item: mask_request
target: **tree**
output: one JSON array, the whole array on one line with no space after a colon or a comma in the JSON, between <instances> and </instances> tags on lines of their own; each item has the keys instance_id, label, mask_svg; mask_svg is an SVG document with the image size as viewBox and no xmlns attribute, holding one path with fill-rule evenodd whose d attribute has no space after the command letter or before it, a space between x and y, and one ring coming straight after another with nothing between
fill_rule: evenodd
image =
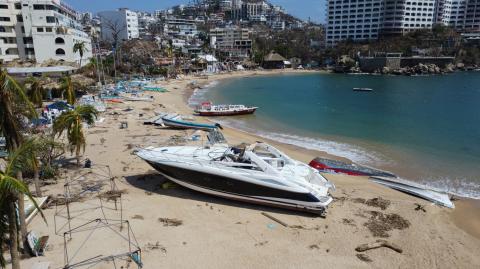
<instances>
[{"instance_id":1,"label":"tree","mask_svg":"<svg viewBox=\"0 0 480 269\"><path fill-rule=\"evenodd\" d=\"M44 89L40 80L34 77L29 77L25 82L25 84L30 84L29 89L27 92L27 94L32 104L39 108L43 106L43 95L45 90Z\"/></svg>"},{"instance_id":2,"label":"tree","mask_svg":"<svg viewBox=\"0 0 480 269\"><path fill-rule=\"evenodd\" d=\"M80 61L79 65L81 68L82 64L82 60L84 55L84 53L88 51L88 47L87 49L86 44L84 41L82 41L74 44L73 49L73 53L77 53L78 52L80 56Z\"/></svg>"},{"instance_id":3,"label":"tree","mask_svg":"<svg viewBox=\"0 0 480 269\"><path fill-rule=\"evenodd\" d=\"M23 141L23 138L21 134L19 116L36 117L36 113L32 104L29 100L24 90L5 70L0 70L0 131L4 136L6 140L7 149L9 153L16 151L21 145ZM22 244L25 241L27 230L25 219L24 206L24 201L23 198L18 200L18 206ZM23 176L21 170L16 170L16 179L22 181Z\"/></svg>"},{"instance_id":4,"label":"tree","mask_svg":"<svg viewBox=\"0 0 480 269\"><path fill-rule=\"evenodd\" d=\"M53 128L54 134L59 137L66 131L69 147L71 154L75 151L77 162L77 166L80 166L80 153L81 149L85 150L86 145L86 141L85 136L83 130L83 121L90 125L94 123L95 119L99 112L92 106L88 105L81 105L83 106L78 106L74 109L63 113L54 121Z\"/></svg>"},{"instance_id":5,"label":"tree","mask_svg":"<svg viewBox=\"0 0 480 269\"><path fill-rule=\"evenodd\" d=\"M46 220L43 213L34 199L25 183L21 180L14 177L14 175L26 168L25 167L26 153L30 151L32 144L28 142L22 144L19 148L12 152L9 155L5 170L0 170L0 245L3 245L7 242L5 237L7 230L9 235L9 246L11 258L12 269L20 269L20 256L18 250L19 244L17 220L21 214L17 214L17 210L15 205L16 201L24 201L23 196L26 195L33 203L40 213L46 223ZM5 266L5 260L3 256L3 251L0 254L0 264L3 269ZM21 212L19 207L18 213Z\"/></svg>"},{"instance_id":6,"label":"tree","mask_svg":"<svg viewBox=\"0 0 480 269\"><path fill-rule=\"evenodd\" d=\"M75 104L75 92L72 80L70 76L66 76L62 78L62 84L61 88L63 89L66 96L66 99L68 104L73 105Z\"/></svg>"}]
</instances>

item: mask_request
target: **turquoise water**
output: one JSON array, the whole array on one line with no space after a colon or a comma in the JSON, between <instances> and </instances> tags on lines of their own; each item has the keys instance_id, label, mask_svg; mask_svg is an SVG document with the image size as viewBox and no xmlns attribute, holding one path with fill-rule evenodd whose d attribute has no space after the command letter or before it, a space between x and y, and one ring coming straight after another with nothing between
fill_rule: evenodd
<instances>
[{"instance_id":1,"label":"turquoise water","mask_svg":"<svg viewBox=\"0 0 480 269\"><path fill-rule=\"evenodd\" d=\"M258 76L233 79L210 86L209 91L197 93L195 98L220 103L240 103L261 107L255 115L236 118L225 118L219 119L222 123L280 141L324 151L336 155L348 158L356 162L387 169L409 179L428 183L440 188L472 197L480 197L480 72L465 72L442 76L431 76L415 77L325 74ZM374 92L352 92L353 87L370 87Z\"/></svg>"}]
</instances>

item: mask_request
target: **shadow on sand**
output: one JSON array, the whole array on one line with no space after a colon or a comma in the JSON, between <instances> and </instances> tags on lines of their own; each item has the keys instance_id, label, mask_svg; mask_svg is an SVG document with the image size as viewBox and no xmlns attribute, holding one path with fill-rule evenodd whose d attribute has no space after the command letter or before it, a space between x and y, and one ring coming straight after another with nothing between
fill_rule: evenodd
<instances>
[{"instance_id":1,"label":"shadow on sand","mask_svg":"<svg viewBox=\"0 0 480 269\"><path fill-rule=\"evenodd\" d=\"M319 217L319 215L307 212L297 211L287 209L271 207L238 201L225 199L221 197L218 197L191 190L182 186L175 184L176 188L163 189L162 184L166 182L170 182L167 178L155 172L149 172L144 174L127 176L125 178L128 183L137 188L145 190L145 191L161 195L197 201L199 202L206 203L217 204L234 207L238 207L258 211L259 213L264 212L276 213L286 215L291 215L307 217Z\"/></svg>"}]
</instances>

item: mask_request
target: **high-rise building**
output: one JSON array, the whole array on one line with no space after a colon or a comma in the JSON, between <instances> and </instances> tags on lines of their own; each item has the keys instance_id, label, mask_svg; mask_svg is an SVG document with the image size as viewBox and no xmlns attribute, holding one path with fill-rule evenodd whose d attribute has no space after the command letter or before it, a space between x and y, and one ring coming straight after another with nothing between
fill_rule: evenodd
<instances>
[{"instance_id":1,"label":"high-rise building","mask_svg":"<svg viewBox=\"0 0 480 269\"><path fill-rule=\"evenodd\" d=\"M210 46L215 49L218 55L225 59L242 60L249 57L252 49L251 30L247 28L233 27L226 27L224 28L214 28L210 30Z\"/></svg>"},{"instance_id":2,"label":"high-rise building","mask_svg":"<svg viewBox=\"0 0 480 269\"><path fill-rule=\"evenodd\" d=\"M79 16L77 12L60 0L2 0L0 3L0 61L6 62L14 60L33 60L40 63L51 60L79 63L81 58L78 52L74 53L73 50L74 43L85 42L85 49L82 63L89 63L84 60L90 58L92 54L91 38L84 31L82 26L77 20Z\"/></svg>"},{"instance_id":3,"label":"high-rise building","mask_svg":"<svg viewBox=\"0 0 480 269\"><path fill-rule=\"evenodd\" d=\"M385 9L385 0L329 0L327 3L327 17L326 42L327 46L332 46L341 41L349 39L356 41L377 39L383 24Z\"/></svg>"},{"instance_id":4,"label":"high-rise building","mask_svg":"<svg viewBox=\"0 0 480 269\"><path fill-rule=\"evenodd\" d=\"M361 41L377 39L379 36L400 35L420 29L431 29L434 24L439 23L452 26L463 31L480 31L480 1L476 0L329 0L327 3L327 19L326 40L327 46L332 46L341 41L346 40Z\"/></svg>"},{"instance_id":5,"label":"high-rise building","mask_svg":"<svg viewBox=\"0 0 480 269\"><path fill-rule=\"evenodd\" d=\"M107 40L111 42L119 42L132 39L139 38L139 29L138 18L137 13L130 10L126 8L122 8L112 11L107 11L99 12L98 15L101 21L101 35L103 40Z\"/></svg>"},{"instance_id":6,"label":"high-rise building","mask_svg":"<svg viewBox=\"0 0 480 269\"><path fill-rule=\"evenodd\" d=\"M438 4L438 11L437 22L445 25L449 25L455 28L460 31L475 32L480 32L480 1L476 0L439 0L437 6Z\"/></svg>"}]
</instances>

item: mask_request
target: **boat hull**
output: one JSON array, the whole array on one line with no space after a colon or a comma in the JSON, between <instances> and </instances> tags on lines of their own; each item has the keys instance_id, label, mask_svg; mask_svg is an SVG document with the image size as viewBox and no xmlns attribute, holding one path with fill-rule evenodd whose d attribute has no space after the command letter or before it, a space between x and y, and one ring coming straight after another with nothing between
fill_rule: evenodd
<instances>
[{"instance_id":1,"label":"boat hull","mask_svg":"<svg viewBox=\"0 0 480 269\"><path fill-rule=\"evenodd\" d=\"M230 199L252 203L315 213L316 214L323 214L326 206L331 202L332 197L327 201L321 202L312 194L308 192L297 192L274 188L254 183L233 178L201 171L193 170L166 164L147 161L150 165L167 178L172 181L187 188L204 193Z\"/></svg>"},{"instance_id":2,"label":"boat hull","mask_svg":"<svg viewBox=\"0 0 480 269\"><path fill-rule=\"evenodd\" d=\"M168 118L163 118L162 120L164 125L168 127L180 129L191 129L206 130L210 130L215 129L219 127L218 125L214 125L197 123L187 122L175 120L167 119Z\"/></svg>"},{"instance_id":3,"label":"boat hull","mask_svg":"<svg viewBox=\"0 0 480 269\"><path fill-rule=\"evenodd\" d=\"M233 111L206 111L200 110L194 111L201 116L230 116L243 115L247 115L255 113L256 109L257 108L254 108L250 109L241 110Z\"/></svg>"}]
</instances>

